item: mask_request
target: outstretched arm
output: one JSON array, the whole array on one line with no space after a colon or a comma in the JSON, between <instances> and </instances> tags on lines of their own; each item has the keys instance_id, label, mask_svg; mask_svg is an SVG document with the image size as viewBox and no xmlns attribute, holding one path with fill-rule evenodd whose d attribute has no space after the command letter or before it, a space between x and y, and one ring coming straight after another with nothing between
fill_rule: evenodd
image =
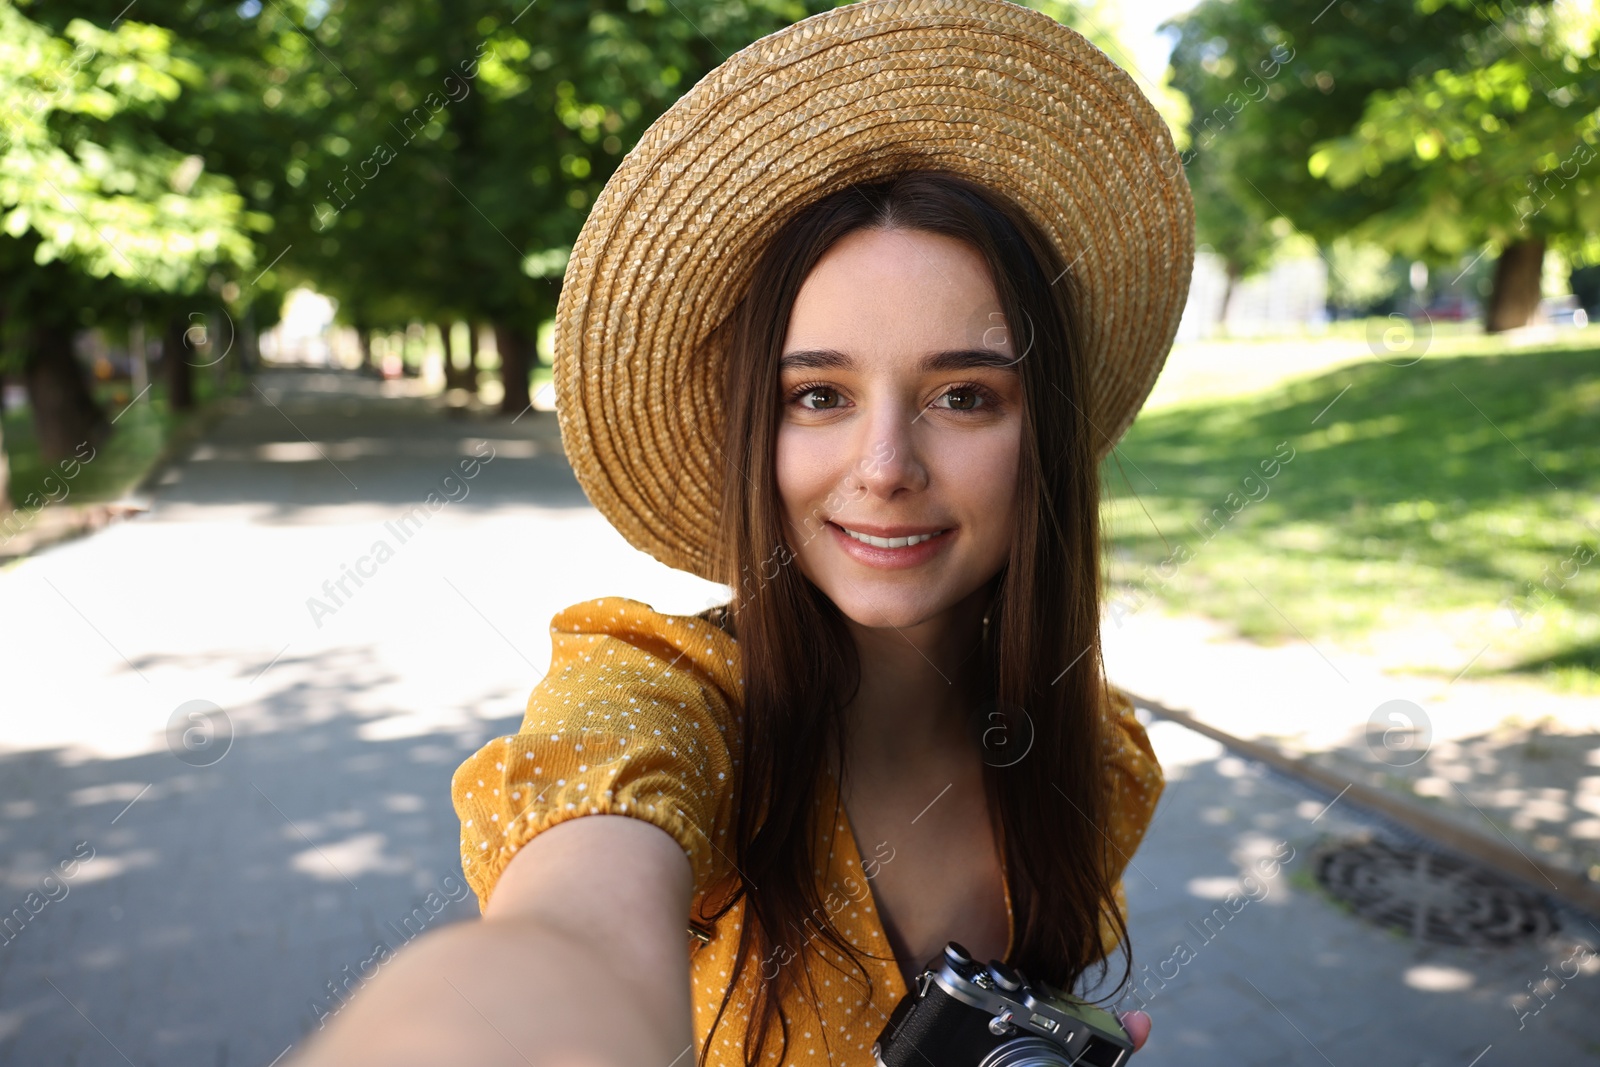
<instances>
[{"instance_id":1,"label":"outstretched arm","mask_svg":"<svg viewBox=\"0 0 1600 1067\"><path fill-rule=\"evenodd\" d=\"M529 1063L559 1067L612 1067L693 1062L692 1002L686 928L692 893L691 865L678 843L659 827L627 816L590 815L555 825L527 843L506 867L480 920L462 922L422 935L398 956L285 1067L432 1067L460 1063L525 1067Z\"/></svg>"}]
</instances>

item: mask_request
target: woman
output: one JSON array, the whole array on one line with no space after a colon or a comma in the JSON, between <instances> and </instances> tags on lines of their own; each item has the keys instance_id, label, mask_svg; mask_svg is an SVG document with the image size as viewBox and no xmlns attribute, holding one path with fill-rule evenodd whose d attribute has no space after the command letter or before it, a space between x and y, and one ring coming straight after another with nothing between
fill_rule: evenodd
<instances>
[{"instance_id":1,"label":"woman","mask_svg":"<svg viewBox=\"0 0 1600 1067\"><path fill-rule=\"evenodd\" d=\"M1189 198L1167 131L1130 79L1069 29L1003 0L864 0L791 26L730 58L654 124L597 201L568 267L557 324L558 410L568 456L590 499L636 547L733 590L726 607L681 617L617 596L572 605L552 620L552 668L534 689L519 733L488 742L454 772L464 868L486 918L427 938L348 1010L305 1063L396 1061L664 1064L873 1063L872 1045L917 973L949 941L1064 989L1100 974L1126 936L1119 879L1160 795L1161 774L1126 696L1106 686L1099 653L1098 464L1135 415L1164 359L1183 307L1193 242ZM1123 1023L1140 1044L1150 1022L1134 1012Z\"/></svg>"}]
</instances>

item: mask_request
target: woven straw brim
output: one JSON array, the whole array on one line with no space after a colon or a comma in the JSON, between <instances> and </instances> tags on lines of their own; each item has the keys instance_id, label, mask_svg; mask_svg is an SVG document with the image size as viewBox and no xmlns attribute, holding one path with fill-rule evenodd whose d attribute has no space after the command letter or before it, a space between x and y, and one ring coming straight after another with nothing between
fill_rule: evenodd
<instances>
[{"instance_id":1,"label":"woven straw brim","mask_svg":"<svg viewBox=\"0 0 1600 1067\"><path fill-rule=\"evenodd\" d=\"M566 271L556 319L554 385L563 447L588 498L630 543L670 566L715 581L713 542L722 489L720 442L723 353L709 337L738 301L766 241L801 208L845 186L917 168L952 172L1010 195L1052 240L1071 275L1090 383L1090 414L1101 459L1131 423L1166 359L1186 301L1193 258L1193 208L1187 182L1166 125L1132 79L1082 36L1040 13L1002 0L865 0L802 20L739 51L699 82L650 127L606 185L580 233Z\"/></svg>"}]
</instances>

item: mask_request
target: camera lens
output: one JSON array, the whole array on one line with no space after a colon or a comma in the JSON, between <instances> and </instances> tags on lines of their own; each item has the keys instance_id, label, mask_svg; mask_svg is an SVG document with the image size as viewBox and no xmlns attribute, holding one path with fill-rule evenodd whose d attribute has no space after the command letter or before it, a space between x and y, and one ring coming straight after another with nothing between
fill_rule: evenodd
<instances>
[{"instance_id":1,"label":"camera lens","mask_svg":"<svg viewBox=\"0 0 1600 1067\"><path fill-rule=\"evenodd\" d=\"M1039 1037L1025 1037L996 1046L980 1063L977 1067L1073 1067L1073 1063L1061 1046Z\"/></svg>"}]
</instances>

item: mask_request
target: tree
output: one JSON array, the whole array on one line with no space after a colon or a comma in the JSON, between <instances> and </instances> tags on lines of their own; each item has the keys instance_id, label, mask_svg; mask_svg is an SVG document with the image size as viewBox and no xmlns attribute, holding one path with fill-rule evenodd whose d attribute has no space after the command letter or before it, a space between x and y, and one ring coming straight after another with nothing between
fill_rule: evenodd
<instances>
[{"instance_id":1,"label":"tree","mask_svg":"<svg viewBox=\"0 0 1600 1067\"><path fill-rule=\"evenodd\" d=\"M488 323L498 340L504 385L502 410L514 416L526 408L537 325L553 316L567 254L598 191L646 127L681 91L739 46L821 7L793 0L673 2L669 0L550 0L517 12L499 3L414 4L400 8L373 0L335 0L320 19L299 26L339 71L317 132L292 148L291 165L305 174L297 218L285 219L286 233L301 228L308 253L297 265L340 302L341 319L370 327L393 327L412 321Z\"/></svg>"},{"instance_id":2,"label":"tree","mask_svg":"<svg viewBox=\"0 0 1600 1067\"><path fill-rule=\"evenodd\" d=\"M1318 13L1283 0L1209 0L1172 24L1180 33L1172 58L1174 84L1189 97L1202 141L1189 164L1201 229L1225 229L1230 213L1241 214L1252 231L1277 214L1325 246L1346 235L1444 268L1488 242L1504 249L1491 307L1513 308L1512 294L1532 276L1536 293L1539 257L1528 256L1540 239L1589 248L1594 198L1592 175L1559 168L1595 141L1595 17L1577 4L1534 3L1515 8L1466 0L1368 0L1338 3ZM1544 195L1541 209L1528 211L1530 184ZM1516 316L1490 315L1497 329Z\"/></svg>"},{"instance_id":3,"label":"tree","mask_svg":"<svg viewBox=\"0 0 1600 1067\"><path fill-rule=\"evenodd\" d=\"M1406 194L1362 223L1365 234L1384 233L1390 246L1411 257L1461 255L1488 241L1500 249L1486 325L1491 332L1525 325L1538 307L1544 253L1551 245L1584 259L1600 259L1600 183L1592 167L1600 134L1600 59L1600 13L1591 4L1557 3L1481 12L1496 24L1472 39L1477 57L1468 69L1443 69L1412 78L1405 86L1371 95L1359 123L1349 134L1320 144L1310 160L1310 171L1336 187L1352 187L1367 177L1395 171L1406 176ZM1422 0L1424 11L1450 6L1483 11L1467 0Z\"/></svg>"},{"instance_id":4,"label":"tree","mask_svg":"<svg viewBox=\"0 0 1600 1067\"><path fill-rule=\"evenodd\" d=\"M203 80L202 67L173 53L174 35L158 26L129 21L107 29L75 16L57 30L25 17L10 0L0 0L0 113L7 117L0 159L0 309L9 342L1 359L21 370L28 385L42 453L49 459L63 459L79 441L100 439L108 427L72 354L72 336L87 317L123 313L129 291L169 295L203 293L219 261L248 267L255 255L247 227L267 221L250 215L230 178L206 172L204 159L164 142L155 126L166 105Z\"/></svg>"}]
</instances>

